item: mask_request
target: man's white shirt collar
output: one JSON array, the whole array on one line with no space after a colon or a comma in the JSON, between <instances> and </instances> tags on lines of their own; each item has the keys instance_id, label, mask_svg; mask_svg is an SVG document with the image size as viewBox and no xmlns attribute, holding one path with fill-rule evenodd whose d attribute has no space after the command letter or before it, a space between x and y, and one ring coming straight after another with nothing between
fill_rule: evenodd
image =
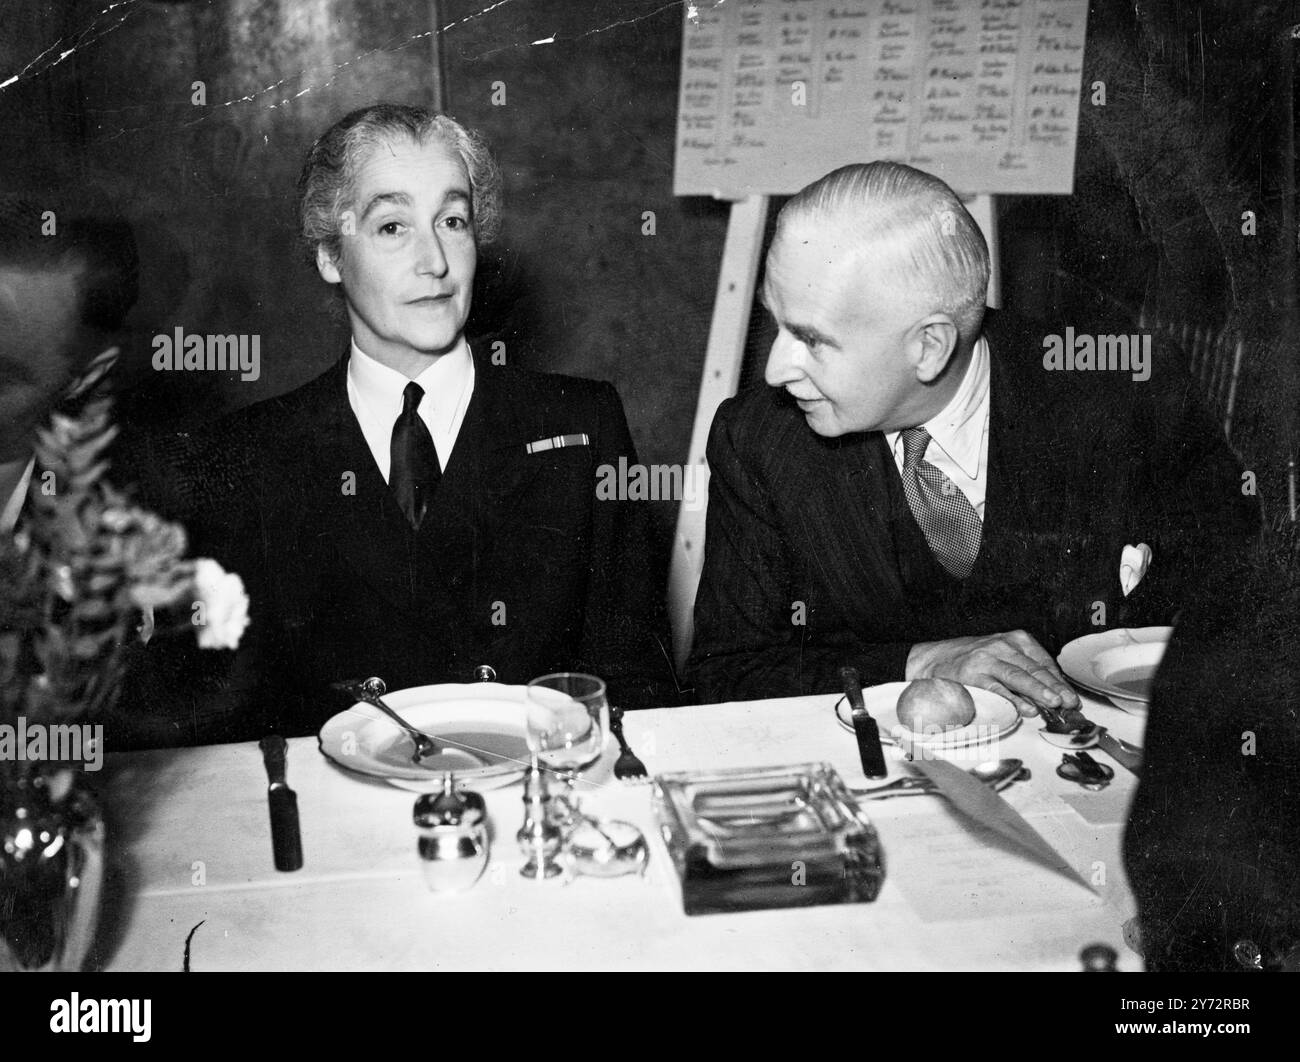
<instances>
[{"instance_id":1,"label":"man's white shirt collar","mask_svg":"<svg viewBox=\"0 0 1300 1062\"><path fill-rule=\"evenodd\" d=\"M463 336L455 348L435 361L412 380L370 357L352 340L347 376L347 387L349 402L383 478L387 481L390 473L392 429L403 408L403 394L408 383L416 382L424 392L418 410L432 437L443 469L447 468L473 391L475 370L468 344Z\"/></svg>"},{"instance_id":2,"label":"man's white shirt collar","mask_svg":"<svg viewBox=\"0 0 1300 1062\"><path fill-rule=\"evenodd\" d=\"M989 406L989 355L986 341L982 336L974 346L972 356L958 390L941 412L921 426L930 434L932 444L940 448L951 462L972 480L979 476L981 461L986 459L986 440ZM903 458L901 432L887 432L886 438L901 470Z\"/></svg>"},{"instance_id":3,"label":"man's white shirt collar","mask_svg":"<svg viewBox=\"0 0 1300 1062\"><path fill-rule=\"evenodd\" d=\"M940 447L955 465L973 479L978 475L984 434L986 429L989 397L989 358L986 340L982 336L974 346L972 357L958 391L939 414L923 425L934 443Z\"/></svg>"},{"instance_id":4,"label":"man's white shirt collar","mask_svg":"<svg viewBox=\"0 0 1300 1062\"><path fill-rule=\"evenodd\" d=\"M980 517L984 519L988 473L988 437L990 417L990 357L986 340L982 336L974 346L971 359L956 393L940 413L921 426L932 436L928 447L924 458L957 485ZM901 432L888 432L885 436L901 475L904 465Z\"/></svg>"}]
</instances>

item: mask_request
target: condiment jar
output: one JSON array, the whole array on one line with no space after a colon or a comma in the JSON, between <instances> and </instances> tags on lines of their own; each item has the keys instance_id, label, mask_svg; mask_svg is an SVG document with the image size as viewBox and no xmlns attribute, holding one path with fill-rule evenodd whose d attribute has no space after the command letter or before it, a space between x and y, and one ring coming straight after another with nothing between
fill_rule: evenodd
<instances>
[{"instance_id":1,"label":"condiment jar","mask_svg":"<svg viewBox=\"0 0 1300 1062\"><path fill-rule=\"evenodd\" d=\"M490 844L484 799L473 791L456 791L453 773L445 775L442 793L422 795L416 800L413 819L419 829L418 850L426 883L434 892L460 892L472 887L482 874L489 860Z\"/></svg>"}]
</instances>

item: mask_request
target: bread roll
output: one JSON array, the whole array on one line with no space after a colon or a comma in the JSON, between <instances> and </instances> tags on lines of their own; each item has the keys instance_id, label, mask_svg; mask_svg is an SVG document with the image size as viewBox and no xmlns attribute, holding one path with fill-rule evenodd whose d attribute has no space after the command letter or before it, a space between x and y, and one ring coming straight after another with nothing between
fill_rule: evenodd
<instances>
[{"instance_id":1,"label":"bread roll","mask_svg":"<svg viewBox=\"0 0 1300 1062\"><path fill-rule=\"evenodd\" d=\"M976 708L971 694L962 684L946 679L931 678L915 680L906 687L899 698L896 710L900 723L914 732L920 733L966 726L975 719Z\"/></svg>"}]
</instances>

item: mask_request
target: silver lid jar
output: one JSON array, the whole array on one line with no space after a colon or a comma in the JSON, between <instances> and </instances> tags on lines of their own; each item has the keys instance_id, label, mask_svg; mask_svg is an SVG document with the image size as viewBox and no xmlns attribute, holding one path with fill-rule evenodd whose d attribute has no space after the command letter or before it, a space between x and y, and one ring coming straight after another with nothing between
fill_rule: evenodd
<instances>
[{"instance_id":1,"label":"silver lid jar","mask_svg":"<svg viewBox=\"0 0 1300 1062\"><path fill-rule=\"evenodd\" d=\"M420 795L415 804L413 818L419 832L417 848L426 883L431 890L438 892L460 892L472 887L483 873L489 859L490 844L485 803L481 795L471 791L456 791L454 774L448 773L444 778L442 792Z\"/></svg>"}]
</instances>

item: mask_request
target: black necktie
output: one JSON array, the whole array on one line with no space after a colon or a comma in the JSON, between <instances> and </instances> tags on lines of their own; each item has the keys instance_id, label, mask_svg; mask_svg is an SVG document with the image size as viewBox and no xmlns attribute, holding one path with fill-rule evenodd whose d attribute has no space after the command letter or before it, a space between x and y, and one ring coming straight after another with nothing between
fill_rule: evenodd
<instances>
[{"instance_id":1,"label":"black necktie","mask_svg":"<svg viewBox=\"0 0 1300 1062\"><path fill-rule=\"evenodd\" d=\"M922 459L932 436L920 427L903 430L904 462L902 480L909 506L934 555L948 572L958 579L966 579L971 573L981 542L982 522L964 493L940 470Z\"/></svg>"},{"instance_id":2,"label":"black necktie","mask_svg":"<svg viewBox=\"0 0 1300 1062\"><path fill-rule=\"evenodd\" d=\"M389 484L401 508L414 528L418 529L426 512L429 501L442 475L438 456L430 432L418 413L418 407L424 393L419 385L410 381L403 392L403 408L393 427L390 452L391 462Z\"/></svg>"}]
</instances>

